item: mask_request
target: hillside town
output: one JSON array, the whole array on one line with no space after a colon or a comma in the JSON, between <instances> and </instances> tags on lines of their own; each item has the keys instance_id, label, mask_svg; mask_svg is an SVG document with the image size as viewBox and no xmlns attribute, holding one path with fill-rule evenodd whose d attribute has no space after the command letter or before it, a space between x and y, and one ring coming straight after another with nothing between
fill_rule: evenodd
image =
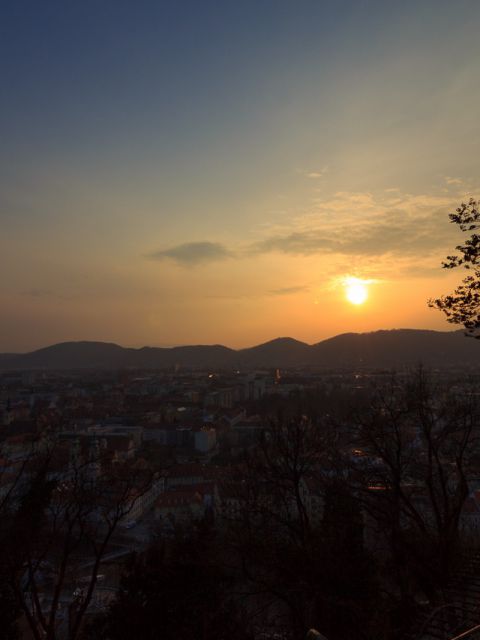
<instances>
[{"instance_id":1,"label":"hillside town","mask_svg":"<svg viewBox=\"0 0 480 640\"><path fill-rule=\"evenodd\" d=\"M4 523L2 531L7 544L16 526L38 526L42 533L32 546L18 537L2 562L6 569L13 557L14 599L18 607L15 623L27 637L81 638L90 625L114 606L132 558L141 557L155 544L171 550L178 540L201 534L222 547L215 551L228 561L232 598L240 615L252 621L245 626L245 638L292 638L291 612L285 599L253 589L263 571L265 584L272 568L262 566L266 553L250 557L244 535L251 527L272 545L289 543L305 552L314 533L337 527L335 536L348 536L349 553L367 554L372 563L392 562L384 511L392 508L393 492L398 491L396 519L399 533L416 527L431 540L437 535L450 580L453 544L476 549L480 524L479 431L475 374L466 380L458 370L428 372L436 393L426 399L435 415L427 425L414 413L398 427L394 420L379 428L378 417L386 408L371 411L380 390L396 393L424 371L399 373L393 380L391 371L375 370L313 372L300 370L212 371L176 368L171 371L30 371L3 373L0 378L0 506ZM461 420L461 428L451 422L447 431L443 392L471 403L447 420ZM415 611L437 598L419 578L412 591ZM33 510L23 513L32 490L46 493ZM313 602L301 621L319 625ZM395 442L402 458L397 469L388 457ZM426 467L436 486L425 481ZM242 574L242 563L252 563L247 572ZM337 549L339 563L345 550ZM450 474L442 485L442 472ZM438 459L428 466L433 453Z\"/></svg>"}]
</instances>

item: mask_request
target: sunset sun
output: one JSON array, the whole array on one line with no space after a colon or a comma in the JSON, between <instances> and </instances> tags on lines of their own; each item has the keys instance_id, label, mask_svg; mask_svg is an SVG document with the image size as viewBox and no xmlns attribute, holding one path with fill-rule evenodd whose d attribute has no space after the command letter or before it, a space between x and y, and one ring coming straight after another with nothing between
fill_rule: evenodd
<instances>
[{"instance_id":1,"label":"sunset sun","mask_svg":"<svg viewBox=\"0 0 480 640\"><path fill-rule=\"evenodd\" d=\"M361 305L367 300L368 296L368 290L367 286L365 282L357 278L348 278L345 282L345 292L347 300L351 303L357 305Z\"/></svg>"}]
</instances>

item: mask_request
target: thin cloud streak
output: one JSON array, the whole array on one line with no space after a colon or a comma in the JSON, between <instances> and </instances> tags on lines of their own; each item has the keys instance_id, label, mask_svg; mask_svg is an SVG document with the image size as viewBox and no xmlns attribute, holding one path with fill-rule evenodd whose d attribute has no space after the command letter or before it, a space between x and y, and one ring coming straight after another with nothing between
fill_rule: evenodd
<instances>
[{"instance_id":1,"label":"thin cloud streak","mask_svg":"<svg viewBox=\"0 0 480 640\"><path fill-rule=\"evenodd\" d=\"M275 253L302 257L338 255L367 260L386 256L409 261L414 259L419 266L425 258L452 245L452 230L446 213L454 209L462 198L460 195L408 195L397 191L375 196L367 192L337 192L332 198L325 200L315 200L310 211L292 219L288 225L271 225L262 231L263 238L242 246L228 247L219 242L187 242L147 255L152 260L171 260L181 266L192 267L234 258L238 260ZM269 292L276 295L299 292L298 287L287 287Z\"/></svg>"},{"instance_id":2,"label":"thin cloud streak","mask_svg":"<svg viewBox=\"0 0 480 640\"><path fill-rule=\"evenodd\" d=\"M341 192L330 200L318 203L312 212L297 218L290 227L272 228L269 235L251 246L250 252L259 254L273 252L302 256L309 256L317 254L337 254L361 257L388 255L396 255L409 257L423 255L444 247L451 242L452 231L445 213L453 209L459 200L437 196L407 196L400 194L394 198L375 199L370 193L350 193Z\"/></svg>"},{"instance_id":3,"label":"thin cloud streak","mask_svg":"<svg viewBox=\"0 0 480 640\"><path fill-rule=\"evenodd\" d=\"M304 286L291 286L289 287L283 287L276 289L271 290L270 293L272 295L279 296L296 294L297 293L308 292L310 287Z\"/></svg>"},{"instance_id":4,"label":"thin cloud streak","mask_svg":"<svg viewBox=\"0 0 480 640\"><path fill-rule=\"evenodd\" d=\"M192 242L180 244L169 249L153 252L148 255L149 259L159 260L170 259L182 266L190 267L202 265L227 259L233 256L231 253L223 244L215 242Z\"/></svg>"}]
</instances>

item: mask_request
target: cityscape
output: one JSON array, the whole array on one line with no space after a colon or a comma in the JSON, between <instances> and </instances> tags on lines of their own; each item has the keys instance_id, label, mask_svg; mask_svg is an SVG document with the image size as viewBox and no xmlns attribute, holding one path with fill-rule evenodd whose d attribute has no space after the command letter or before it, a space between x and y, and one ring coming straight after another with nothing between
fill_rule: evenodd
<instances>
[{"instance_id":1,"label":"cityscape","mask_svg":"<svg viewBox=\"0 0 480 640\"><path fill-rule=\"evenodd\" d=\"M44 0L5 0L0 3L0 267L0 640L480 640L480 99L479 4L473 0L221 0Z\"/></svg>"}]
</instances>

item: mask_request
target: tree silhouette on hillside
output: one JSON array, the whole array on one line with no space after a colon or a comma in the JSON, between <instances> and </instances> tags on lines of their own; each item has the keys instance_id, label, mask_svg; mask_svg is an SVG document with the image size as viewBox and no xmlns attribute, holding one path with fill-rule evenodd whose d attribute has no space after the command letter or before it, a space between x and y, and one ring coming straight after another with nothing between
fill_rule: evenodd
<instances>
[{"instance_id":1,"label":"tree silhouette on hillside","mask_svg":"<svg viewBox=\"0 0 480 640\"><path fill-rule=\"evenodd\" d=\"M468 203L462 203L455 212L449 214L450 221L457 225L463 233L471 235L464 243L456 246L458 254L448 256L442 264L443 268L448 269L462 267L468 271L468 275L463 279L461 284L450 294L429 300L429 306L438 309L446 315L448 322L463 326L466 330L468 336L480 338L480 236L477 232L480 228L480 219L479 202L471 197Z\"/></svg>"}]
</instances>

